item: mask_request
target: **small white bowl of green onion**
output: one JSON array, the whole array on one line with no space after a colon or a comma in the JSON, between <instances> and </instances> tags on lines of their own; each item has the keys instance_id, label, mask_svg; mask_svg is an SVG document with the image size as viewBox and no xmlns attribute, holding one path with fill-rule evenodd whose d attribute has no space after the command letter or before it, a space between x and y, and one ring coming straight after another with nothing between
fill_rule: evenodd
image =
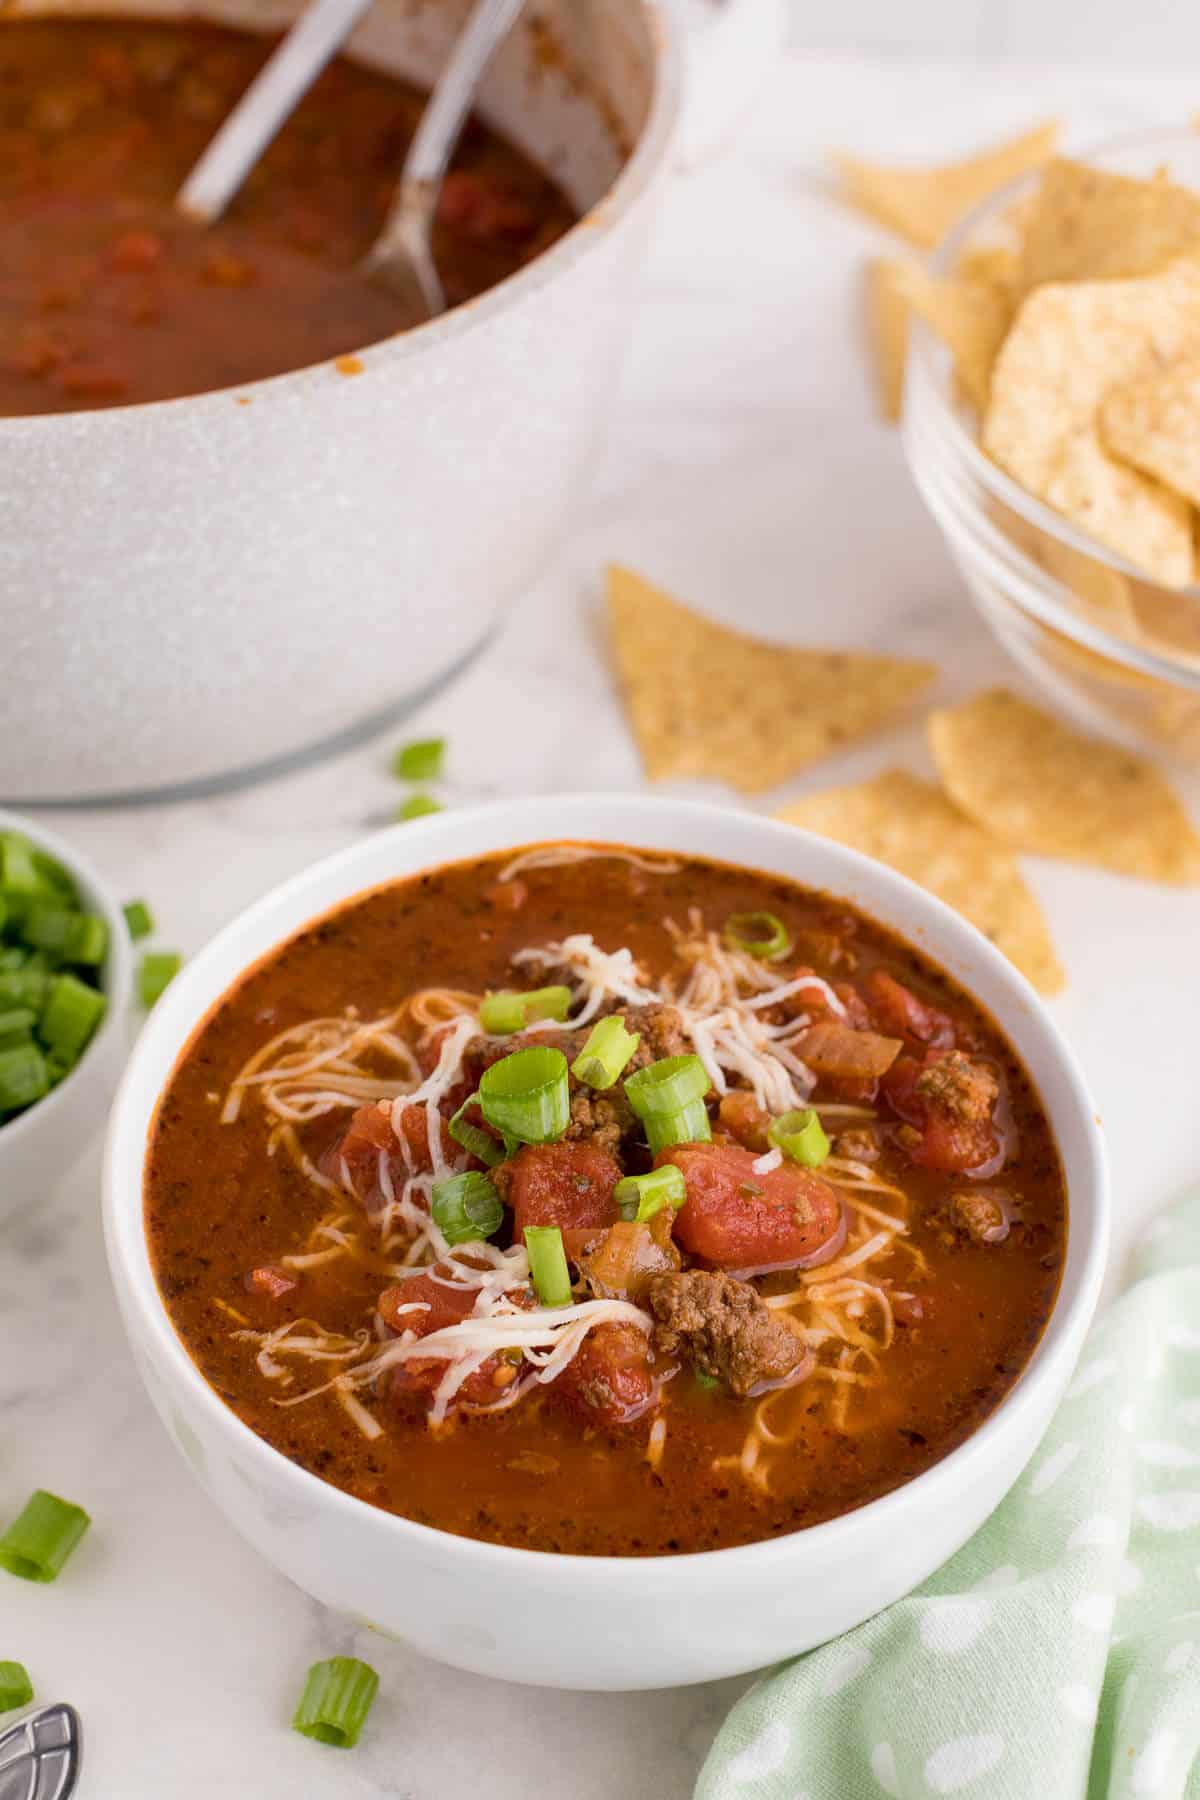
<instances>
[{"instance_id":1,"label":"small white bowl of green onion","mask_svg":"<svg viewBox=\"0 0 1200 1800\"><path fill-rule=\"evenodd\" d=\"M55 834L29 819L0 810L0 1218L36 1203L77 1158L101 1125L125 1055L132 980L130 926L123 912L88 862Z\"/></svg>"}]
</instances>

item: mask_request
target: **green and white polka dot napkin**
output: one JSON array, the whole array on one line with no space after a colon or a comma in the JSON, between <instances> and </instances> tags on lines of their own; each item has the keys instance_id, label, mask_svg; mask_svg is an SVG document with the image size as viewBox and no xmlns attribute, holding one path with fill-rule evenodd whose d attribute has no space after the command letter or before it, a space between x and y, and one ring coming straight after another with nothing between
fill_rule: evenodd
<instances>
[{"instance_id":1,"label":"green and white polka dot napkin","mask_svg":"<svg viewBox=\"0 0 1200 1800\"><path fill-rule=\"evenodd\" d=\"M1134 1284L1094 1327L1067 1397L1029 1468L979 1534L916 1593L837 1641L765 1675L735 1708L714 1745L696 1788L696 1800L921 1800L953 1794L967 1800L1200 1800L1200 1196L1199 1192L1154 1224L1142 1250Z\"/></svg>"}]
</instances>

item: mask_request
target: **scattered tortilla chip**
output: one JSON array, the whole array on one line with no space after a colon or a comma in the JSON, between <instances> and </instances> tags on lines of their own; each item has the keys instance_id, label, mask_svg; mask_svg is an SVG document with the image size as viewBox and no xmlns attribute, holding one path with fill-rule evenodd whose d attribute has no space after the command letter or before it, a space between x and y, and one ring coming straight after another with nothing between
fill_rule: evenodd
<instances>
[{"instance_id":1,"label":"scattered tortilla chip","mask_svg":"<svg viewBox=\"0 0 1200 1800\"><path fill-rule=\"evenodd\" d=\"M1077 861L1173 885L1200 882L1200 841L1178 799L1157 769L1143 758L1103 740L1088 737L1013 694L999 688L929 716L929 738L934 758L948 794L967 815L1015 849Z\"/></svg>"},{"instance_id":2,"label":"scattered tortilla chip","mask_svg":"<svg viewBox=\"0 0 1200 1800\"><path fill-rule=\"evenodd\" d=\"M886 724L933 680L937 668L927 662L845 652L803 650L756 640L702 618L626 569L609 568L608 599L618 670L648 778L691 777L720 779L747 793L761 791Z\"/></svg>"},{"instance_id":3,"label":"scattered tortilla chip","mask_svg":"<svg viewBox=\"0 0 1200 1800\"><path fill-rule=\"evenodd\" d=\"M892 769L865 783L812 794L779 813L780 818L841 842L883 862L928 889L974 924L1044 993L1058 992L1066 980L1036 900L1026 885L1010 852L956 809L938 787L903 770Z\"/></svg>"},{"instance_id":4,"label":"scattered tortilla chip","mask_svg":"<svg viewBox=\"0 0 1200 1800\"><path fill-rule=\"evenodd\" d=\"M970 282L957 278L938 280L915 265L894 264L893 286L898 295L924 320L953 353L957 380L966 399L981 413L987 411L993 365L1013 319L1013 307L1003 291L990 284Z\"/></svg>"},{"instance_id":5,"label":"scattered tortilla chip","mask_svg":"<svg viewBox=\"0 0 1200 1800\"><path fill-rule=\"evenodd\" d=\"M878 164L839 153L834 158L842 178L843 198L920 249L933 248L972 206L1019 176L1042 165L1054 153L1058 124L1051 120L1021 136L959 163L930 168L904 168Z\"/></svg>"},{"instance_id":6,"label":"scattered tortilla chip","mask_svg":"<svg viewBox=\"0 0 1200 1800\"><path fill-rule=\"evenodd\" d=\"M1019 287L1022 294L1048 282L1126 279L1155 273L1175 257L1200 244L1200 195L1160 177L1144 180L1104 171L1065 158L1049 163L1024 229Z\"/></svg>"},{"instance_id":7,"label":"scattered tortilla chip","mask_svg":"<svg viewBox=\"0 0 1200 1800\"><path fill-rule=\"evenodd\" d=\"M899 419L902 409L908 338L908 303L897 282L903 265L891 259L873 258L866 266L866 304L868 339L876 384L880 415L886 422L893 423Z\"/></svg>"},{"instance_id":8,"label":"scattered tortilla chip","mask_svg":"<svg viewBox=\"0 0 1200 1800\"><path fill-rule=\"evenodd\" d=\"M1110 390L1099 412L1101 435L1107 451L1131 463L1195 504L1200 504L1200 359L1186 360Z\"/></svg>"},{"instance_id":9,"label":"scattered tortilla chip","mask_svg":"<svg viewBox=\"0 0 1200 1800\"><path fill-rule=\"evenodd\" d=\"M1025 488L1074 521L1089 534L1169 587L1186 586L1193 574L1192 522L1189 504L1157 482L1108 454L1099 439L1098 418L1101 403L1112 385L1136 380L1164 363L1200 353L1200 260L1181 259L1159 275L1135 280L1049 285L1026 298L996 360L982 439L985 450Z\"/></svg>"}]
</instances>

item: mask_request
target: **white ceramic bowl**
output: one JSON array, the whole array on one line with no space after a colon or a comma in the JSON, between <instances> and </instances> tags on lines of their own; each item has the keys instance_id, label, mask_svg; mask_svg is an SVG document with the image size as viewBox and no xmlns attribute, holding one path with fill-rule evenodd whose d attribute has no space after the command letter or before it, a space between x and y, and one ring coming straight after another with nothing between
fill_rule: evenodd
<instances>
[{"instance_id":1,"label":"white ceramic bowl","mask_svg":"<svg viewBox=\"0 0 1200 1800\"><path fill-rule=\"evenodd\" d=\"M0 684L0 797L13 802L119 797L211 783L236 771L258 771L381 722L422 698L470 656L555 547L588 462L636 312L636 274L670 161L680 103L681 29L673 7L653 0L539 0L491 63L479 96L483 114L557 176L585 216L557 245L471 304L362 352L362 372L348 378L330 362L241 387L177 400L56 416L0 419L0 610L5 622L4 682ZM377 0L351 42L361 59L429 85L466 13L469 0ZM290 24L301 0L201 0L197 14L267 30ZM19 0L19 11L158 14L186 9L160 0Z\"/></svg>"},{"instance_id":2,"label":"white ceramic bowl","mask_svg":"<svg viewBox=\"0 0 1200 1800\"><path fill-rule=\"evenodd\" d=\"M88 909L105 918L110 941L100 983L109 1001L105 1017L75 1068L48 1096L0 1126L0 1219L36 1203L81 1154L104 1119L125 1056L132 977L132 953L122 909L89 862L60 837L22 815L0 810L0 832L18 831L62 864L71 874Z\"/></svg>"},{"instance_id":3,"label":"white ceramic bowl","mask_svg":"<svg viewBox=\"0 0 1200 1800\"><path fill-rule=\"evenodd\" d=\"M379 833L289 882L234 922L180 974L147 1023L114 1107L105 1166L105 1226L114 1283L139 1368L162 1419L201 1483L238 1530L271 1562L319 1599L401 1638L434 1658L498 1678L570 1688L619 1689L685 1684L746 1670L827 1641L912 1589L975 1531L1026 1465L1067 1384L1098 1296L1109 1233L1105 1156L1092 1105L1071 1052L1026 981L971 926L907 880L849 850L754 815L663 799L590 796L512 801ZM192 1033L240 973L307 923L362 890L443 862L566 836L702 855L761 868L839 894L921 946L975 995L1009 1034L1049 1108L1071 1192L1069 1245L1061 1292L1042 1340L1015 1388L971 1439L901 1489L841 1518L771 1542L671 1558L590 1558L527 1552L454 1536L376 1510L297 1467L248 1430L204 1381L175 1334L154 1281L143 1228L142 1165L158 1096Z\"/></svg>"}]
</instances>

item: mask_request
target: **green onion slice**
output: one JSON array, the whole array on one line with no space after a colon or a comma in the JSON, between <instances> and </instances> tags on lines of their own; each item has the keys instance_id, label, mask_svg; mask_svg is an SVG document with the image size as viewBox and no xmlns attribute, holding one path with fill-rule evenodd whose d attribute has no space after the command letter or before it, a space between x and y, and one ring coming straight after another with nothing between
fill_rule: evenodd
<instances>
[{"instance_id":1,"label":"green onion slice","mask_svg":"<svg viewBox=\"0 0 1200 1800\"><path fill-rule=\"evenodd\" d=\"M538 1297L543 1306L551 1309L571 1305L573 1295L561 1230L558 1226L529 1226L524 1229L524 1238L529 1260L531 1279Z\"/></svg>"},{"instance_id":2,"label":"green onion slice","mask_svg":"<svg viewBox=\"0 0 1200 1800\"><path fill-rule=\"evenodd\" d=\"M806 1167L818 1167L829 1156L831 1147L817 1112L811 1108L789 1111L773 1121L768 1131L768 1141L791 1160Z\"/></svg>"},{"instance_id":3,"label":"green onion slice","mask_svg":"<svg viewBox=\"0 0 1200 1800\"><path fill-rule=\"evenodd\" d=\"M107 1003L104 995L69 973L54 977L50 982L40 1022L40 1035L48 1050L70 1064L76 1062L105 1014Z\"/></svg>"},{"instance_id":4,"label":"green onion slice","mask_svg":"<svg viewBox=\"0 0 1200 1800\"><path fill-rule=\"evenodd\" d=\"M731 915L724 926L724 935L730 945L760 959L770 961L786 956L792 947L792 940L782 921L773 913L761 911Z\"/></svg>"},{"instance_id":5,"label":"green onion slice","mask_svg":"<svg viewBox=\"0 0 1200 1800\"><path fill-rule=\"evenodd\" d=\"M419 818L437 813L443 810L442 804L432 796L424 793L414 793L397 808L394 817L397 822L410 822Z\"/></svg>"},{"instance_id":6,"label":"green onion slice","mask_svg":"<svg viewBox=\"0 0 1200 1800\"><path fill-rule=\"evenodd\" d=\"M0 1567L24 1580L50 1582L56 1578L88 1528L91 1520L84 1510L43 1490L36 1490L19 1516L0 1539Z\"/></svg>"},{"instance_id":7,"label":"green onion slice","mask_svg":"<svg viewBox=\"0 0 1200 1800\"><path fill-rule=\"evenodd\" d=\"M142 1006L148 1010L155 1004L182 966L182 957L176 952L153 952L143 955L138 974L139 996Z\"/></svg>"},{"instance_id":8,"label":"green onion slice","mask_svg":"<svg viewBox=\"0 0 1200 1800\"><path fill-rule=\"evenodd\" d=\"M336 1657L313 1665L308 1672L304 1689L292 1722L295 1730L322 1743L343 1748L352 1748L357 1741L378 1689L379 1677L371 1666L355 1658Z\"/></svg>"},{"instance_id":9,"label":"green onion slice","mask_svg":"<svg viewBox=\"0 0 1200 1800\"><path fill-rule=\"evenodd\" d=\"M623 1219L630 1221L647 1222L668 1206L677 1211L683 1206L687 1198L684 1175L674 1164L666 1164L647 1173L623 1178L616 1184L614 1195Z\"/></svg>"},{"instance_id":10,"label":"green onion slice","mask_svg":"<svg viewBox=\"0 0 1200 1800\"><path fill-rule=\"evenodd\" d=\"M0 1115L26 1107L44 1096L51 1086L51 1082L44 1055L35 1043L17 1043L0 1051Z\"/></svg>"},{"instance_id":11,"label":"green onion slice","mask_svg":"<svg viewBox=\"0 0 1200 1800\"><path fill-rule=\"evenodd\" d=\"M505 1160L506 1150L491 1134L465 1117L468 1111L479 1104L480 1096L477 1090L466 1099L448 1123L447 1129L452 1139L489 1167L494 1167Z\"/></svg>"},{"instance_id":12,"label":"green onion slice","mask_svg":"<svg viewBox=\"0 0 1200 1800\"><path fill-rule=\"evenodd\" d=\"M487 994L480 1005L479 1016L481 1027L490 1034L503 1035L523 1030L527 1025L540 1020L565 1021L573 994L567 986L553 985L536 990L521 992L506 991Z\"/></svg>"},{"instance_id":13,"label":"green onion slice","mask_svg":"<svg viewBox=\"0 0 1200 1800\"><path fill-rule=\"evenodd\" d=\"M651 1115L642 1121L649 1147L654 1154L677 1145L710 1141L712 1136L710 1119L703 1100L696 1100L672 1113Z\"/></svg>"},{"instance_id":14,"label":"green onion slice","mask_svg":"<svg viewBox=\"0 0 1200 1800\"><path fill-rule=\"evenodd\" d=\"M625 1094L644 1127L650 1148L655 1153L676 1144L711 1140L711 1127L703 1100L712 1085L702 1060L694 1054L659 1060L629 1077L624 1084Z\"/></svg>"},{"instance_id":15,"label":"green onion slice","mask_svg":"<svg viewBox=\"0 0 1200 1800\"><path fill-rule=\"evenodd\" d=\"M437 781L442 772L445 758L446 742L445 738L430 738L407 743L397 750L392 760L392 772L398 779L415 782Z\"/></svg>"},{"instance_id":16,"label":"green onion slice","mask_svg":"<svg viewBox=\"0 0 1200 1800\"><path fill-rule=\"evenodd\" d=\"M137 941L152 934L154 927L154 920L149 908L144 901L138 899L125 904L122 910L131 939Z\"/></svg>"},{"instance_id":17,"label":"green onion slice","mask_svg":"<svg viewBox=\"0 0 1200 1800\"><path fill-rule=\"evenodd\" d=\"M479 1102L485 1121L506 1136L523 1143L542 1144L559 1140L566 1131L570 1117L570 1106L567 1061L561 1050L548 1046L536 1046L511 1053L488 1068L480 1079Z\"/></svg>"},{"instance_id":18,"label":"green onion slice","mask_svg":"<svg viewBox=\"0 0 1200 1800\"><path fill-rule=\"evenodd\" d=\"M694 1368L693 1372L695 1380L698 1386L706 1390L714 1390L721 1385L717 1377L700 1368Z\"/></svg>"},{"instance_id":19,"label":"green onion slice","mask_svg":"<svg viewBox=\"0 0 1200 1800\"><path fill-rule=\"evenodd\" d=\"M25 1706L33 1699L33 1686L27 1671L23 1665L14 1661L0 1661L0 1713Z\"/></svg>"},{"instance_id":20,"label":"green onion slice","mask_svg":"<svg viewBox=\"0 0 1200 1800\"><path fill-rule=\"evenodd\" d=\"M601 1092L612 1087L625 1069L640 1044L640 1034L627 1031L623 1018L610 1016L599 1021L593 1028L571 1067L571 1072L576 1079Z\"/></svg>"},{"instance_id":21,"label":"green onion slice","mask_svg":"<svg viewBox=\"0 0 1200 1800\"><path fill-rule=\"evenodd\" d=\"M450 1245L487 1239L493 1236L503 1222L504 1210L498 1193L490 1178L476 1171L459 1174L435 1184L432 1189L430 1210L433 1219Z\"/></svg>"}]
</instances>

